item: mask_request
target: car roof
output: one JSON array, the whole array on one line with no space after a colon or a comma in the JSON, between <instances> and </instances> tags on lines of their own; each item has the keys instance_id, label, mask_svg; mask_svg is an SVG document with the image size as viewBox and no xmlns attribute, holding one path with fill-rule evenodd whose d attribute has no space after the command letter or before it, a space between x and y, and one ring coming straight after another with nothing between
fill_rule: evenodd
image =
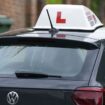
<instances>
[{"instance_id":1,"label":"car roof","mask_svg":"<svg viewBox=\"0 0 105 105\"><path fill-rule=\"evenodd\" d=\"M74 40L86 42L94 43L98 41L103 40L105 39L105 27L101 27L103 28L100 28L92 32L84 32L80 31L82 32L74 31L58 31L53 37L53 38L62 39ZM48 32L50 31L46 31L38 30L39 31L34 31L26 33L16 35L16 36L25 37L39 37L44 38L45 37L52 38L50 33Z\"/></svg>"},{"instance_id":2,"label":"car roof","mask_svg":"<svg viewBox=\"0 0 105 105\"><path fill-rule=\"evenodd\" d=\"M105 39L105 33L104 35L105 31L105 27L101 27L103 28L100 28L92 32L86 32L82 31L84 32L80 31L81 32L75 31L66 31L68 30L58 31L53 37L53 38L69 40L74 40L85 42L94 43L98 41L103 40ZM48 38L52 38L51 35L48 30L43 30L45 31L40 30L36 31L38 30L30 29L24 30L20 29L22 30L12 31L0 34L1 37L9 37L13 36L18 37L31 37L36 38L34 37L46 38L44 37Z\"/></svg>"}]
</instances>

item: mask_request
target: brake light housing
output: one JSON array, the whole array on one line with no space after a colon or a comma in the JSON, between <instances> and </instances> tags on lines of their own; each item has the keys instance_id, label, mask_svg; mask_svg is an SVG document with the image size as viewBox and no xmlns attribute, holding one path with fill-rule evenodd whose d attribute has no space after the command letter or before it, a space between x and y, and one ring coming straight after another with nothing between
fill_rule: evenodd
<instances>
[{"instance_id":1,"label":"brake light housing","mask_svg":"<svg viewBox=\"0 0 105 105\"><path fill-rule=\"evenodd\" d=\"M75 104L76 105L103 105L103 99L104 89L99 87L81 87L83 88L79 88L74 91L73 96L73 100Z\"/></svg>"}]
</instances>

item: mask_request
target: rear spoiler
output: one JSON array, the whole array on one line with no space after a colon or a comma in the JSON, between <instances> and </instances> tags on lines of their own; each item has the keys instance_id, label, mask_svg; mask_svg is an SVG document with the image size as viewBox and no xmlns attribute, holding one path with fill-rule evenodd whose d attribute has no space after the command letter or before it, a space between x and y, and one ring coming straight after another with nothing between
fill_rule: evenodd
<instances>
[{"instance_id":1,"label":"rear spoiler","mask_svg":"<svg viewBox=\"0 0 105 105\"><path fill-rule=\"evenodd\" d=\"M10 46L14 45L18 45L33 46L42 46L57 47L72 48L82 48L92 50L90 49L95 49L99 48L99 44L95 43L86 42L80 41L71 40L69 39L70 40L66 39L62 39L48 38L34 37L29 37L15 36L3 36L5 37L0 37L0 45L4 46L6 45Z\"/></svg>"}]
</instances>

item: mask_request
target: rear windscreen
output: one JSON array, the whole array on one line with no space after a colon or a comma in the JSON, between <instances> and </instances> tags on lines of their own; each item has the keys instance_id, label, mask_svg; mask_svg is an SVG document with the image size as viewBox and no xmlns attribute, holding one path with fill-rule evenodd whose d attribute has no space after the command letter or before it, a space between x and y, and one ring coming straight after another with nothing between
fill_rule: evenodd
<instances>
[{"instance_id":1,"label":"rear windscreen","mask_svg":"<svg viewBox=\"0 0 105 105\"><path fill-rule=\"evenodd\" d=\"M92 68L94 64L96 56L97 49L85 49L77 47L73 48L55 47L45 46L39 45L41 46L36 45L32 46L21 45L9 46L5 45L7 46L0 46L0 73L2 76L5 75L9 76L10 75L15 75L15 72L19 72L23 71L37 73L42 73L50 75L58 75L63 77L64 78L69 78L73 80L85 80L89 79L89 77L92 71Z\"/></svg>"}]
</instances>

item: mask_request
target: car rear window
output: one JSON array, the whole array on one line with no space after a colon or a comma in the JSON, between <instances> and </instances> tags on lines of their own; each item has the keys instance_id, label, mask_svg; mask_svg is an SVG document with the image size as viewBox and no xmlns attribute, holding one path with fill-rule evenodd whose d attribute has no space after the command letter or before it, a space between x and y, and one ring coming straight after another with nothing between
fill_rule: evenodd
<instances>
[{"instance_id":1,"label":"car rear window","mask_svg":"<svg viewBox=\"0 0 105 105\"><path fill-rule=\"evenodd\" d=\"M94 63L96 57L97 49L86 49L78 47L72 47L66 48L57 46L57 47L50 46L36 45L32 46L24 45L13 45L9 46L5 45L7 46L0 46L0 59L1 57L0 64L0 75L7 75L7 76L11 75L15 75L15 72L26 71L36 73L42 73L50 75L58 75L63 77L64 78L69 78L72 80L88 80L92 71L92 70Z\"/></svg>"}]
</instances>

